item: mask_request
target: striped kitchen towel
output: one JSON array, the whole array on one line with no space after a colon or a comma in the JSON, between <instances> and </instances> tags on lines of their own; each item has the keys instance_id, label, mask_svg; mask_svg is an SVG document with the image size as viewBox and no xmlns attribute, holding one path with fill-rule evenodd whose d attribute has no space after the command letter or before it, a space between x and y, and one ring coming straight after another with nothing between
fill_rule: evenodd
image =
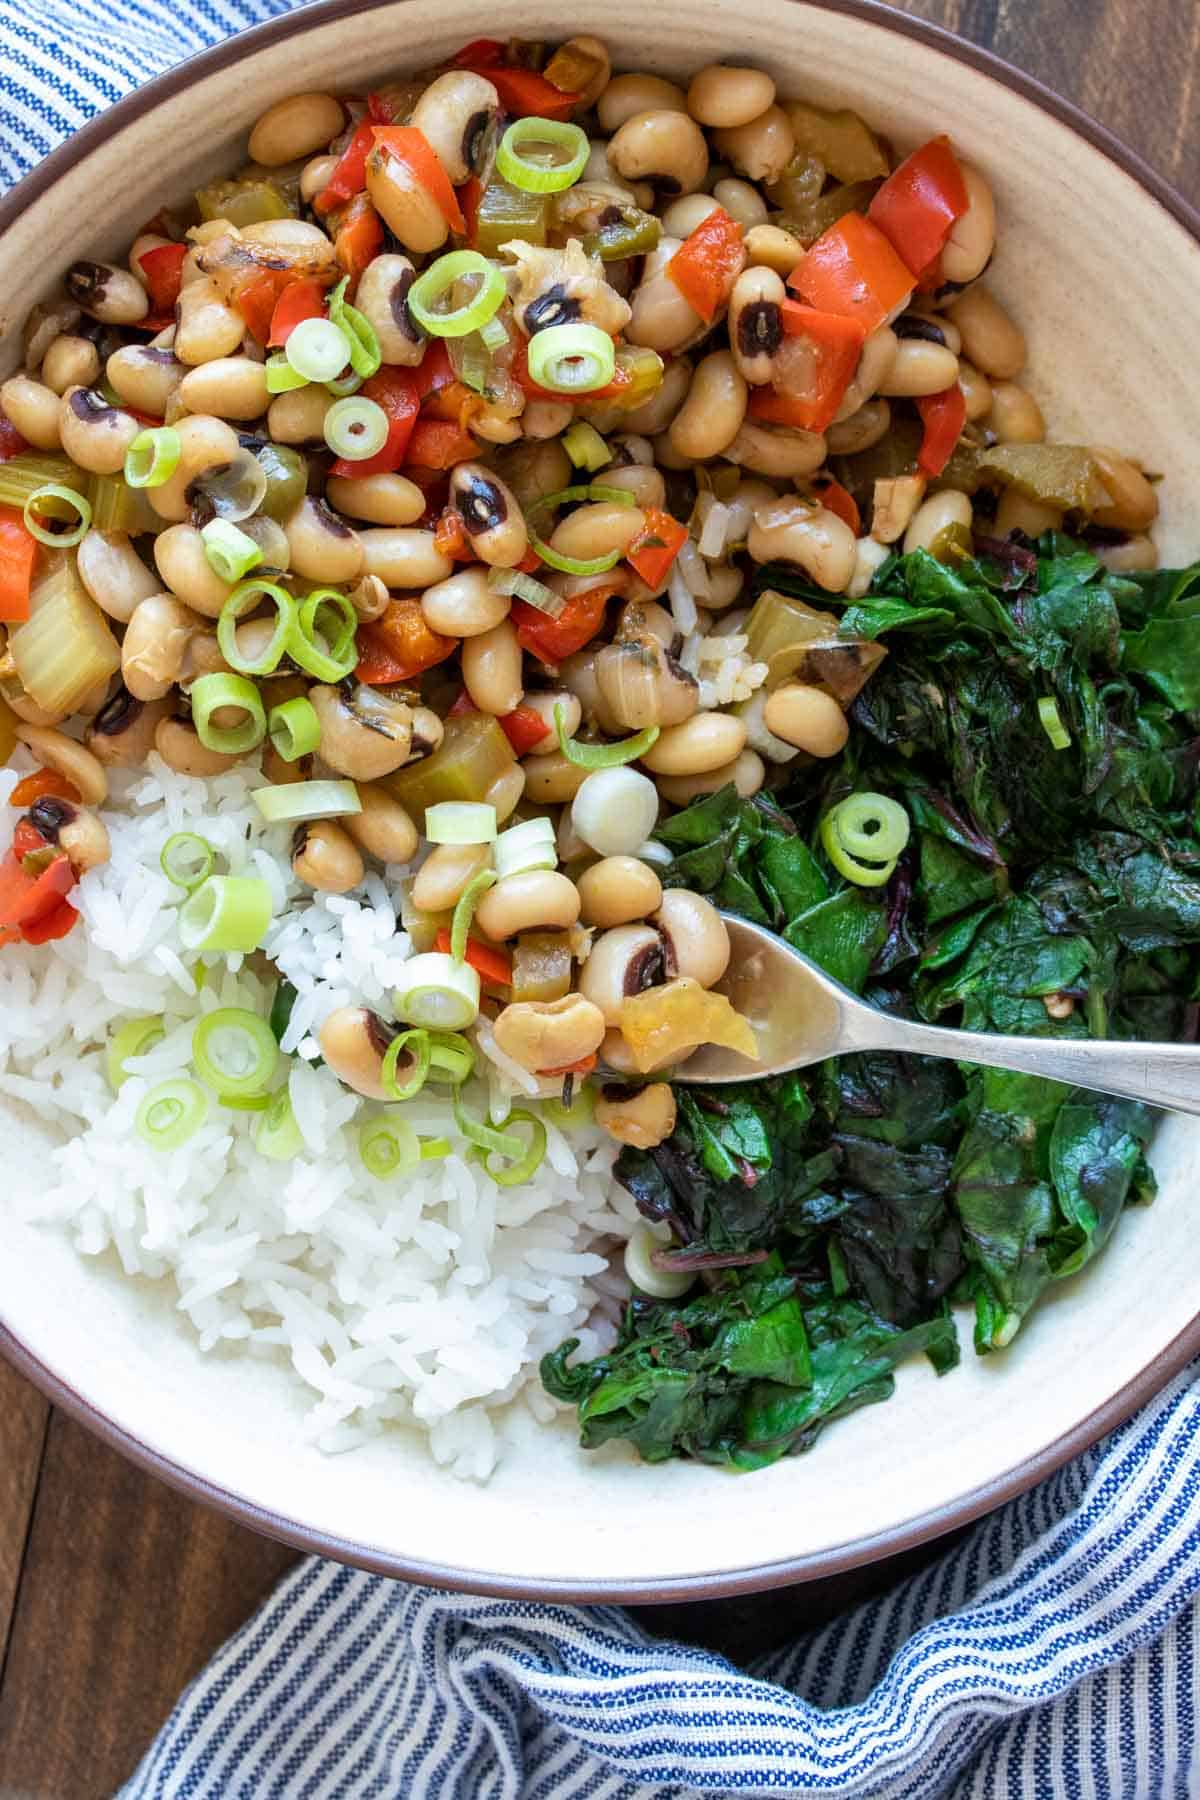
<instances>
[{"instance_id":1,"label":"striped kitchen towel","mask_svg":"<svg viewBox=\"0 0 1200 1800\"><path fill-rule=\"evenodd\" d=\"M123 1794L131 1800L367 1800L659 1800L807 1792L875 1800L1044 1800L1153 1800L1200 1795L1195 1645L1200 1559L1200 1366L1097 1448L986 1521L915 1578L744 1671L712 1653L650 1638L622 1611L447 1595L313 1560L300 1566L192 1685ZM80 123L155 72L239 28L290 9L282 0L0 0L0 188L16 180Z\"/></svg>"}]
</instances>

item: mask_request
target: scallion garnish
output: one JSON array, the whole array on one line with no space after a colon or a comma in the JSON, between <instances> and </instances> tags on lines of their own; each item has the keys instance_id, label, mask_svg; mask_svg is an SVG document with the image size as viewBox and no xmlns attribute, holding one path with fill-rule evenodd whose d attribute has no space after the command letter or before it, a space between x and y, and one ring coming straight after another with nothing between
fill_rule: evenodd
<instances>
[{"instance_id":1,"label":"scallion garnish","mask_svg":"<svg viewBox=\"0 0 1200 1800\"><path fill-rule=\"evenodd\" d=\"M279 585L260 578L251 578L234 589L224 602L217 624L218 645L225 660L232 668L245 675L263 675L272 673L278 665L292 636L297 614L296 603L292 595ZM244 655L239 645L237 627L243 617L257 610L264 598L270 601L276 611L276 630L258 657L252 660Z\"/></svg>"},{"instance_id":2,"label":"scallion garnish","mask_svg":"<svg viewBox=\"0 0 1200 1800\"><path fill-rule=\"evenodd\" d=\"M364 1166L370 1174L378 1179L386 1179L416 1167L421 1159L420 1141L414 1128L406 1121L390 1112L383 1112L362 1123L358 1135L358 1150Z\"/></svg>"},{"instance_id":3,"label":"scallion garnish","mask_svg":"<svg viewBox=\"0 0 1200 1800\"><path fill-rule=\"evenodd\" d=\"M399 1102L414 1098L425 1085L431 1066L431 1046L428 1032L420 1028L413 1028L400 1033L392 1039L383 1058L380 1074L380 1083L392 1099ZM397 1080L397 1068L401 1055L406 1055L414 1060L414 1067L408 1079L403 1082Z\"/></svg>"},{"instance_id":4,"label":"scallion garnish","mask_svg":"<svg viewBox=\"0 0 1200 1800\"><path fill-rule=\"evenodd\" d=\"M890 878L909 839L911 826L908 814L902 806L883 795L870 792L853 794L830 810L820 823L820 841L833 867L854 885L865 887L883 886Z\"/></svg>"},{"instance_id":5,"label":"scallion garnish","mask_svg":"<svg viewBox=\"0 0 1200 1800\"><path fill-rule=\"evenodd\" d=\"M36 489L24 503L23 520L26 529L40 544L61 549L69 548L81 542L91 525L92 509L88 500L72 488L56 482L46 482ZM41 517L57 518L62 516L61 510L47 510L47 502L53 503L54 508L67 507L76 515L76 524L68 530L59 532L47 530L40 522Z\"/></svg>"},{"instance_id":6,"label":"scallion garnish","mask_svg":"<svg viewBox=\"0 0 1200 1800\"><path fill-rule=\"evenodd\" d=\"M262 742L266 729L266 714L259 691L252 682L242 675L210 674L199 677L190 687L193 724L202 743L208 748L221 754L242 755ZM242 713L244 717L235 725L215 725L213 715L227 709Z\"/></svg>"},{"instance_id":7,"label":"scallion garnish","mask_svg":"<svg viewBox=\"0 0 1200 1800\"><path fill-rule=\"evenodd\" d=\"M331 587L313 591L300 606L295 616L287 648L292 660L318 681L331 684L340 681L353 671L358 659L355 637L358 620L352 604L345 595Z\"/></svg>"},{"instance_id":8,"label":"scallion garnish","mask_svg":"<svg viewBox=\"0 0 1200 1800\"><path fill-rule=\"evenodd\" d=\"M288 336L284 352L288 366L307 381L328 382L335 380L350 362L350 347L346 336L330 319L313 317L303 320L293 328Z\"/></svg>"},{"instance_id":9,"label":"scallion garnish","mask_svg":"<svg viewBox=\"0 0 1200 1800\"><path fill-rule=\"evenodd\" d=\"M255 1131L255 1147L261 1155L276 1161L291 1160L304 1148L304 1140L296 1120L288 1088L284 1085L273 1096Z\"/></svg>"},{"instance_id":10,"label":"scallion garnish","mask_svg":"<svg viewBox=\"0 0 1200 1800\"><path fill-rule=\"evenodd\" d=\"M563 435L562 443L573 465L592 473L606 466L611 460L611 453L605 440L593 426L583 420L576 420Z\"/></svg>"},{"instance_id":11,"label":"scallion garnish","mask_svg":"<svg viewBox=\"0 0 1200 1800\"><path fill-rule=\"evenodd\" d=\"M292 366L284 352L281 351L268 357L265 365L267 392L273 395L297 390L309 384L309 378Z\"/></svg>"},{"instance_id":12,"label":"scallion garnish","mask_svg":"<svg viewBox=\"0 0 1200 1800\"><path fill-rule=\"evenodd\" d=\"M328 295L328 317L342 332L347 341L349 358L353 372L361 379L369 378L379 370L382 360L378 338L368 319L345 299L348 277L344 277Z\"/></svg>"},{"instance_id":13,"label":"scallion garnish","mask_svg":"<svg viewBox=\"0 0 1200 1800\"><path fill-rule=\"evenodd\" d=\"M268 716L268 735L276 754L285 762L292 763L316 752L320 741L320 725L315 709L306 696L296 696L270 709Z\"/></svg>"},{"instance_id":14,"label":"scallion garnish","mask_svg":"<svg viewBox=\"0 0 1200 1800\"><path fill-rule=\"evenodd\" d=\"M105 1059L107 1079L115 1094L130 1076L125 1067L127 1059L145 1054L166 1035L162 1019L156 1016L147 1016L127 1021L114 1033L107 1046Z\"/></svg>"},{"instance_id":15,"label":"scallion garnish","mask_svg":"<svg viewBox=\"0 0 1200 1800\"><path fill-rule=\"evenodd\" d=\"M530 338L528 346L528 369L533 382L552 392L568 395L594 392L612 382L615 370L615 350L612 338L600 328L579 321L545 328Z\"/></svg>"},{"instance_id":16,"label":"scallion garnish","mask_svg":"<svg viewBox=\"0 0 1200 1800\"><path fill-rule=\"evenodd\" d=\"M494 863L497 876L502 879L512 875L557 868L558 861L554 826L548 818L538 817L511 827L499 835L494 846Z\"/></svg>"},{"instance_id":17,"label":"scallion garnish","mask_svg":"<svg viewBox=\"0 0 1200 1800\"><path fill-rule=\"evenodd\" d=\"M185 1077L162 1082L148 1091L139 1106L135 1119L135 1129L144 1142L153 1149L166 1152L179 1148L201 1128L207 1119L209 1106L207 1095L197 1083Z\"/></svg>"},{"instance_id":18,"label":"scallion garnish","mask_svg":"<svg viewBox=\"0 0 1200 1800\"><path fill-rule=\"evenodd\" d=\"M497 1152L486 1148L481 1159L486 1173L500 1186L507 1187L521 1185L531 1179L545 1158L547 1135L544 1123L527 1111L515 1110L505 1120L505 1136L514 1137L512 1126L523 1125L529 1128L529 1146L523 1145L520 1138L515 1138L520 1150L514 1159L511 1151ZM508 1159L505 1167L493 1167L491 1158L495 1154L504 1156Z\"/></svg>"},{"instance_id":19,"label":"scallion garnish","mask_svg":"<svg viewBox=\"0 0 1200 1800\"><path fill-rule=\"evenodd\" d=\"M266 1021L247 1009L227 1007L206 1014L198 1020L193 1033L192 1056L197 1074L223 1101L262 1094L274 1072L279 1053L277 1042Z\"/></svg>"},{"instance_id":20,"label":"scallion garnish","mask_svg":"<svg viewBox=\"0 0 1200 1800\"><path fill-rule=\"evenodd\" d=\"M238 583L255 566L262 561L262 551L254 540L227 520L219 518L209 521L201 530L206 560L215 573L223 580Z\"/></svg>"},{"instance_id":21,"label":"scallion garnish","mask_svg":"<svg viewBox=\"0 0 1200 1800\"><path fill-rule=\"evenodd\" d=\"M259 947L270 924L273 912L272 891L264 878L212 875L181 904L178 916L179 935L184 948L191 952L239 952L248 954Z\"/></svg>"},{"instance_id":22,"label":"scallion garnish","mask_svg":"<svg viewBox=\"0 0 1200 1800\"><path fill-rule=\"evenodd\" d=\"M657 742L660 732L659 726L650 726L633 736L617 742L603 744L583 742L567 736L562 705L555 704L554 715L560 753L572 764L591 770L620 767L641 758Z\"/></svg>"},{"instance_id":23,"label":"scallion garnish","mask_svg":"<svg viewBox=\"0 0 1200 1800\"><path fill-rule=\"evenodd\" d=\"M466 845L479 845L494 842L497 835L496 807L488 803L447 801L426 808L424 822L426 839L433 844Z\"/></svg>"},{"instance_id":24,"label":"scallion garnish","mask_svg":"<svg viewBox=\"0 0 1200 1800\"><path fill-rule=\"evenodd\" d=\"M488 571L487 583L492 591L521 599L553 619L560 616L566 605L565 598L529 574L518 569L494 567Z\"/></svg>"},{"instance_id":25,"label":"scallion garnish","mask_svg":"<svg viewBox=\"0 0 1200 1800\"><path fill-rule=\"evenodd\" d=\"M493 869L482 869L476 873L468 883L455 905L452 918L450 954L455 963L462 963L465 957L470 928L476 907L481 897L499 879Z\"/></svg>"},{"instance_id":26,"label":"scallion garnish","mask_svg":"<svg viewBox=\"0 0 1200 1800\"><path fill-rule=\"evenodd\" d=\"M496 152L496 166L501 176L521 191L538 194L560 192L569 188L579 179L588 161L590 146L586 133L576 125L528 115L512 123L503 134ZM555 151L557 159L551 163L539 155L536 160L527 153L535 148Z\"/></svg>"},{"instance_id":27,"label":"scallion garnish","mask_svg":"<svg viewBox=\"0 0 1200 1800\"><path fill-rule=\"evenodd\" d=\"M354 461L366 460L378 453L387 441L390 428L388 418L382 407L368 398L358 396L337 400L328 410L324 418L323 429L326 445L339 457Z\"/></svg>"},{"instance_id":28,"label":"scallion garnish","mask_svg":"<svg viewBox=\"0 0 1200 1800\"><path fill-rule=\"evenodd\" d=\"M214 861L213 847L204 837L192 832L180 832L172 835L163 846L160 856L160 865L164 874L170 882L190 892L200 885L212 872Z\"/></svg>"},{"instance_id":29,"label":"scallion garnish","mask_svg":"<svg viewBox=\"0 0 1200 1800\"><path fill-rule=\"evenodd\" d=\"M270 824L286 823L297 824L358 814L362 809L356 786L352 781L341 779L323 779L314 781L270 785L256 789L253 796L263 818Z\"/></svg>"},{"instance_id":30,"label":"scallion garnish","mask_svg":"<svg viewBox=\"0 0 1200 1800\"><path fill-rule=\"evenodd\" d=\"M460 337L479 329L495 315L506 296L507 289L504 271L477 251L465 249L442 256L419 276L409 289L407 300L410 313L429 334L444 337ZM474 277L478 285L470 300L456 308L445 310L440 303L447 300L456 284Z\"/></svg>"},{"instance_id":31,"label":"scallion garnish","mask_svg":"<svg viewBox=\"0 0 1200 1800\"><path fill-rule=\"evenodd\" d=\"M126 453L124 464L124 480L131 488L155 488L164 484L176 471L182 451L182 442L179 432L170 425L143 430L131 443Z\"/></svg>"},{"instance_id":32,"label":"scallion garnish","mask_svg":"<svg viewBox=\"0 0 1200 1800\"><path fill-rule=\"evenodd\" d=\"M458 963L446 952L427 952L411 958L403 967L401 984L394 992L393 1003L396 1016L412 1024L434 1029L458 1031L473 1023L479 1012L480 980L478 972L468 963Z\"/></svg>"},{"instance_id":33,"label":"scallion garnish","mask_svg":"<svg viewBox=\"0 0 1200 1800\"><path fill-rule=\"evenodd\" d=\"M1069 732L1063 723L1054 697L1044 696L1037 701L1037 709L1040 722L1052 747L1060 751L1069 748L1072 740Z\"/></svg>"}]
</instances>

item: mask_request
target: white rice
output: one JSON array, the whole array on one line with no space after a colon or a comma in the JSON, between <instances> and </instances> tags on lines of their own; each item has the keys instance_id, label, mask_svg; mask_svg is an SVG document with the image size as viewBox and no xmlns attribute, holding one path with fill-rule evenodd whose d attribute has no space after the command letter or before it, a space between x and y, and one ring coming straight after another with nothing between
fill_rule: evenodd
<instances>
[{"instance_id":1,"label":"white rice","mask_svg":"<svg viewBox=\"0 0 1200 1800\"><path fill-rule=\"evenodd\" d=\"M291 877L287 827L266 827L250 796L263 777L247 767L204 782L174 774L155 756L143 772L117 775L104 817L112 842L111 861L85 875L72 897L84 919L63 941L35 949L12 944L0 954L0 1092L25 1103L61 1137L46 1190L23 1204L27 1215L67 1230L84 1256L116 1255L126 1273L172 1283L181 1317L206 1352L218 1345L286 1362L313 1397L305 1432L326 1451L349 1450L398 1421L426 1429L433 1456L463 1478L485 1479L495 1465L505 1410L518 1401L542 1421L556 1410L538 1385L538 1359L573 1334L590 1356L607 1345L619 1285L609 1258L638 1217L631 1197L610 1178L615 1146L594 1127L565 1134L547 1120L547 1156L530 1183L499 1188L467 1154L444 1089L427 1087L403 1114L422 1135L450 1137L455 1153L388 1182L368 1175L357 1152L357 1125L375 1110L318 1066L317 1031L333 1007L360 1002L389 1014L388 998L410 946L390 897L404 870L371 874L353 896L314 896ZM264 1162L252 1146L256 1116L212 1104L205 1125L182 1147L168 1154L147 1147L132 1127L138 1104L150 1085L188 1068L194 1021L219 1005L268 1012L274 979L239 956L210 955L199 987L175 925L181 893L160 873L159 853L169 834L187 828L209 839L225 872L263 875L274 892L277 912L264 947L299 995L281 1047L294 1054L287 1076L305 1151L288 1164ZM115 1098L106 1080L104 1044L122 1022L147 1014L163 1019L165 1038L129 1064L130 1076ZM467 1090L471 1111L503 1118L521 1071L506 1070L492 1041L486 1079ZM7 848L17 813L0 804L0 849ZM20 772L0 769L0 803L5 802Z\"/></svg>"}]
</instances>

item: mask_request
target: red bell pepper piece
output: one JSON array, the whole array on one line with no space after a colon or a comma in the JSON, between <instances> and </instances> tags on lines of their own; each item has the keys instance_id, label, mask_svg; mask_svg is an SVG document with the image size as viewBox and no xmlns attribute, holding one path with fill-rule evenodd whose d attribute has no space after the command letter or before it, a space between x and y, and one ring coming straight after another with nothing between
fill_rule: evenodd
<instances>
[{"instance_id":1,"label":"red bell pepper piece","mask_svg":"<svg viewBox=\"0 0 1200 1800\"><path fill-rule=\"evenodd\" d=\"M853 497L842 484L830 477L816 484L816 495L823 507L843 520L857 537L861 531L861 514Z\"/></svg>"},{"instance_id":2,"label":"red bell pepper piece","mask_svg":"<svg viewBox=\"0 0 1200 1800\"><path fill-rule=\"evenodd\" d=\"M810 247L787 283L811 308L857 320L868 333L878 328L912 293L915 279L880 229L860 213L846 213Z\"/></svg>"},{"instance_id":3,"label":"red bell pepper piece","mask_svg":"<svg viewBox=\"0 0 1200 1800\"><path fill-rule=\"evenodd\" d=\"M37 541L27 529L19 512L12 508L0 507L0 622L17 623L29 619L32 573L38 550Z\"/></svg>"},{"instance_id":4,"label":"red bell pepper piece","mask_svg":"<svg viewBox=\"0 0 1200 1800\"><path fill-rule=\"evenodd\" d=\"M503 41L485 38L472 41L461 48L452 60L453 67L480 70L496 66L502 61L505 51L505 45Z\"/></svg>"},{"instance_id":5,"label":"red bell pepper piece","mask_svg":"<svg viewBox=\"0 0 1200 1800\"><path fill-rule=\"evenodd\" d=\"M36 771L19 782L9 795L8 804L13 807L27 808L43 797L60 798L79 805L81 797L76 787L66 778L57 771L43 768Z\"/></svg>"},{"instance_id":6,"label":"red bell pepper piece","mask_svg":"<svg viewBox=\"0 0 1200 1800\"><path fill-rule=\"evenodd\" d=\"M461 234L465 229L465 222L453 187L437 154L419 129L411 126L384 126L372 125L375 148L384 150L404 165L412 181L426 191L437 205L450 229Z\"/></svg>"},{"instance_id":7,"label":"red bell pepper piece","mask_svg":"<svg viewBox=\"0 0 1200 1800\"><path fill-rule=\"evenodd\" d=\"M341 155L326 185L316 197L314 207L317 212L323 213L347 201L365 189L367 157L374 146L374 123L369 119L359 124Z\"/></svg>"},{"instance_id":8,"label":"red bell pepper piece","mask_svg":"<svg viewBox=\"0 0 1200 1800\"><path fill-rule=\"evenodd\" d=\"M61 900L36 920L20 928L19 935L24 942L31 945L38 945L65 937L73 928L80 916L77 910L66 900Z\"/></svg>"},{"instance_id":9,"label":"red bell pepper piece","mask_svg":"<svg viewBox=\"0 0 1200 1800\"><path fill-rule=\"evenodd\" d=\"M334 219L330 220L336 257L341 268L351 278L352 287L382 248L384 241L384 230L377 211L366 194L362 193L350 200Z\"/></svg>"},{"instance_id":10,"label":"red bell pepper piece","mask_svg":"<svg viewBox=\"0 0 1200 1800\"><path fill-rule=\"evenodd\" d=\"M566 122L580 99L579 94L559 89L534 70L513 68L489 68L483 71L496 88L504 111L514 119L531 116Z\"/></svg>"},{"instance_id":11,"label":"red bell pepper piece","mask_svg":"<svg viewBox=\"0 0 1200 1800\"><path fill-rule=\"evenodd\" d=\"M781 305L781 318L786 335L804 350L794 352L795 360L790 366L785 357L783 381L786 385L777 390L754 388L749 410L754 419L819 433L825 431L834 419L857 368L866 334L861 321L817 310L787 298Z\"/></svg>"},{"instance_id":12,"label":"red bell pepper piece","mask_svg":"<svg viewBox=\"0 0 1200 1800\"><path fill-rule=\"evenodd\" d=\"M17 857L23 860L28 854L44 851L48 841L32 822L27 815L18 820L14 830L10 848Z\"/></svg>"},{"instance_id":13,"label":"red bell pepper piece","mask_svg":"<svg viewBox=\"0 0 1200 1800\"><path fill-rule=\"evenodd\" d=\"M595 637L603 625L607 598L616 590L616 584L600 582L567 600L561 613L553 618L521 600L514 600L510 615L522 648L549 665L556 665L583 648Z\"/></svg>"},{"instance_id":14,"label":"red bell pepper piece","mask_svg":"<svg viewBox=\"0 0 1200 1800\"><path fill-rule=\"evenodd\" d=\"M512 974L511 958L503 951L486 944L473 937L468 937L463 959L479 973L483 979L497 986L506 987L511 986ZM444 954L449 952L451 947L451 935L447 928L439 928L435 940L435 950Z\"/></svg>"},{"instance_id":15,"label":"red bell pepper piece","mask_svg":"<svg viewBox=\"0 0 1200 1800\"><path fill-rule=\"evenodd\" d=\"M484 192L483 183L473 174L457 191L460 205L464 218L466 240L469 247L475 247L477 236L479 206Z\"/></svg>"},{"instance_id":16,"label":"red bell pepper piece","mask_svg":"<svg viewBox=\"0 0 1200 1800\"><path fill-rule=\"evenodd\" d=\"M68 857L63 853L58 854L43 871L35 875L28 874L16 853L9 851L0 864L0 930L17 928L23 932L55 908L75 884L76 878Z\"/></svg>"},{"instance_id":17,"label":"red bell pepper piece","mask_svg":"<svg viewBox=\"0 0 1200 1800\"><path fill-rule=\"evenodd\" d=\"M184 243L171 243L150 248L137 259L144 274L153 314L158 315L172 315L181 289L182 267L189 246Z\"/></svg>"},{"instance_id":18,"label":"red bell pepper piece","mask_svg":"<svg viewBox=\"0 0 1200 1800\"><path fill-rule=\"evenodd\" d=\"M286 271L264 270L247 281L236 294L233 302L251 334L259 343L266 345L270 336L275 306L280 296L294 278Z\"/></svg>"},{"instance_id":19,"label":"red bell pepper piece","mask_svg":"<svg viewBox=\"0 0 1200 1800\"><path fill-rule=\"evenodd\" d=\"M422 361L414 372L416 379L418 397L423 405L431 396L457 379L450 358L447 344L444 339L438 338L430 342L424 354Z\"/></svg>"},{"instance_id":20,"label":"red bell pepper piece","mask_svg":"<svg viewBox=\"0 0 1200 1800\"><path fill-rule=\"evenodd\" d=\"M30 448L29 445L4 414L0 411L0 464Z\"/></svg>"},{"instance_id":21,"label":"red bell pepper piece","mask_svg":"<svg viewBox=\"0 0 1200 1800\"><path fill-rule=\"evenodd\" d=\"M653 507L644 509L645 523L642 531L626 551L626 559L648 587L657 588L666 580L673 563L688 536L687 528L666 511Z\"/></svg>"},{"instance_id":22,"label":"red bell pepper piece","mask_svg":"<svg viewBox=\"0 0 1200 1800\"><path fill-rule=\"evenodd\" d=\"M368 685L390 685L405 681L444 660L458 648L459 640L433 632L426 622L418 599L409 597L392 599L379 619L359 626L356 639L359 657L355 673L359 681Z\"/></svg>"},{"instance_id":23,"label":"red bell pepper piece","mask_svg":"<svg viewBox=\"0 0 1200 1800\"><path fill-rule=\"evenodd\" d=\"M694 311L707 322L711 322L720 306L727 301L734 283L746 263L743 229L723 208L717 206L684 241L667 266L667 274Z\"/></svg>"},{"instance_id":24,"label":"red bell pepper piece","mask_svg":"<svg viewBox=\"0 0 1200 1800\"><path fill-rule=\"evenodd\" d=\"M416 371L396 365L385 365L364 382L361 393L381 406L389 421L389 437L383 448L372 457L360 460L339 459L333 464L331 473L340 477L355 479L379 473L394 473L405 461L419 410Z\"/></svg>"},{"instance_id":25,"label":"red bell pepper piece","mask_svg":"<svg viewBox=\"0 0 1200 1800\"><path fill-rule=\"evenodd\" d=\"M499 716L498 721L517 756L522 757L540 745L546 747L554 734L546 725L540 714L533 708L521 705L508 714Z\"/></svg>"},{"instance_id":26,"label":"red bell pepper piece","mask_svg":"<svg viewBox=\"0 0 1200 1800\"><path fill-rule=\"evenodd\" d=\"M468 545L461 515L455 507L448 507L441 515L434 530L435 548L443 555L452 560L474 560L474 553Z\"/></svg>"},{"instance_id":27,"label":"red bell pepper piece","mask_svg":"<svg viewBox=\"0 0 1200 1800\"><path fill-rule=\"evenodd\" d=\"M268 347L283 347L297 325L308 319L325 317L325 290L316 280L296 280L283 289L273 308L268 343Z\"/></svg>"},{"instance_id":28,"label":"red bell pepper piece","mask_svg":"<svg viewBox=\"0 0 1200 1800\"><path fill-rule=\"evenodd\" d=\"M570 1075L579 1076L585 1076L590 1073L596 1068L598 1061L598 1055L595 1051L573 1063L552 1068L538 1071L539 1075L553 1077Z\"/></svg>"},{"instance_id":29,"label":"red bell pepper piece","mask_svg":"<svg viewBox=\"0 0 1200 1800\"><path fill-rule=\"evenodd\" d=\"M913 276L921 277L939 257L955 221L966 212L969 202L961 169L945 135L934 138L908 157L887 179L872 198L867 215L889 241Z\"/></svg>"},{"instance_id":30,"label":"red bell pepper piece","mask_svg":"<svg viewBox=\"0 0 1200 1800\"><path fill-rule=\"evenodd\" d=\"M456 423L443 420L422 418L417 421L409 440L406 462L423 467L438 470L448 470L460 462L472 459L478 452L476 440Z\"/></svg>"},{"instance_id":31,"label":"red bell pepper piece","mask_svg":"<svg viewBox=\"0 0 1200 1800\"><path fill-rule=\"evenodd\" d=\"M966 404L962 389L956 384L947 389L915 400L924 426L922 442L917 461L921 472L932 478L942 474L963 431L966 421Z\"/></svg>"}]
</instances>

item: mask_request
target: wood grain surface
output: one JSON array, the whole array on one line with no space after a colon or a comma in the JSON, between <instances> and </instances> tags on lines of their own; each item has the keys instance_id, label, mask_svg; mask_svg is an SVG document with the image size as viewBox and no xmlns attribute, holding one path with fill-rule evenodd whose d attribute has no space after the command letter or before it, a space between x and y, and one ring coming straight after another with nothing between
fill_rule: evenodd
<instances>
[{"instance_id":1,"label":"wood grain surface","mask_svg":"<svg viewBox=\"0 0 1200 1800\"><path fill-rule=\"evenodd\" d=\"M106 1800L130 1772L181 1689L294 1560L294 1553L190 1503L131 1466L62 1415L0 1361L0 1800ZM1200 10L1168 0L910 0L900 9L951 28L1020 66L1103 122L1194 200L1200 200L1200 134L1190 131L1200 64ZM721 1647L740 1660L892 1582L920 1555L764 1599L645 1609L641 1618L653 1630Z\"/></svg>"}]
</instances>

